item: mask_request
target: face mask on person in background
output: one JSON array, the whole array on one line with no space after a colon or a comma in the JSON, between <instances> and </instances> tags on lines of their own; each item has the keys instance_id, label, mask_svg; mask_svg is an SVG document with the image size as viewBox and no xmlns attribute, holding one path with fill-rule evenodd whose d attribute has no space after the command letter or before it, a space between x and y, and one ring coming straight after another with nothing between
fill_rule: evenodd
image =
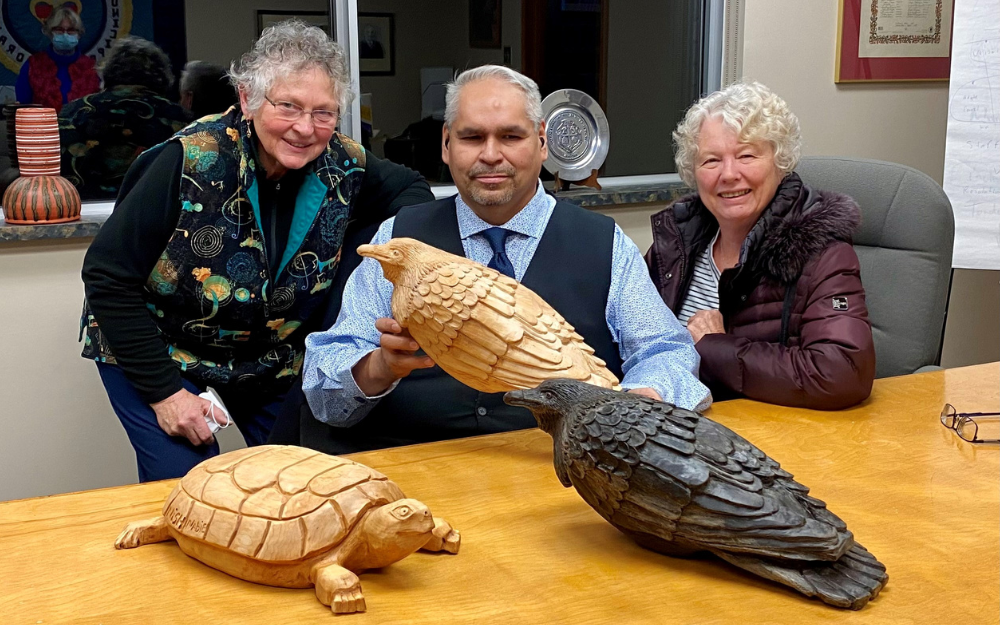
<instances>
[{"instance_id":1,"label":"face mask on person in background","mask_svg":"<svg viewBox=\"0 0 1000 625\"><path fill-rule=\"evenodd\" d=\"M58 33L53 35L53 47L58 52L65 53L73 51L77 47L79 40L79 35L66 33Z\"/></svg>"}]
</instances>

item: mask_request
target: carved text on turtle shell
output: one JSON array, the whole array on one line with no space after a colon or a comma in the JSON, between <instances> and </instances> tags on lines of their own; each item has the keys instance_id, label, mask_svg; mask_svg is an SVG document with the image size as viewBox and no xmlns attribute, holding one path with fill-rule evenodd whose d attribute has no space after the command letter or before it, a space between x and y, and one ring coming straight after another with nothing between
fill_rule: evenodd
<instances>
[{"instance_id":1,"label":"carved text on turtle shell","mask_svg":"<svg viewBox=\"0 0 1000 625\"><path fill-rule=\"evenodd\" d=\"M189 519L187 515L183 513L177 508L172 508L167 516L167 521L179 531L186 533L203 534L207 529L207 522L197 519Z\"/></svg>"}]
</instances>

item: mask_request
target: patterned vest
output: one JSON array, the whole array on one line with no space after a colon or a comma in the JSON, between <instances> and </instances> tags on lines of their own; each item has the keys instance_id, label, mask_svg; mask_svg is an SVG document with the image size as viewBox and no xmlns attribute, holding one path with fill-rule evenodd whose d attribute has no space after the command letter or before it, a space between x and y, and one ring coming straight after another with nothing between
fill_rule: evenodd
<instances>
[{"instance_id":1,"label":"patterned vest","mask_svg":"<svg viewBox=\"0 0 1000 625\"><path fill-rule=\"evenodd\" d=\"M204 117L169 139L181 142L185 154L180 191L182 208L176 229L147 281L142 294L172 357L188 378L208 383L248 382L277 391L284 390L301 369L306 331L299 327L323 311L340 259L341 245L351 209L364 177L365 151L360 145L336 133L325 152L314 162L314 170L305 178L296 200L295 214L277 276L270 273L261 230L250 125L235 107L226 114ZM115 362L91 314L84 320L88 335L84 355L106 362Z\"/></svg>"}]
</instances>

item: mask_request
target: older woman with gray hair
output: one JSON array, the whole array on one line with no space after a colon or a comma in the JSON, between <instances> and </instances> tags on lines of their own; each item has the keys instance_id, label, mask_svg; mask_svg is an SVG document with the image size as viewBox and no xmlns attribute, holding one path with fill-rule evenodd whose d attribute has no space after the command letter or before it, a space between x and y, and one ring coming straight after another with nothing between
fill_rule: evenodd
<instances>
[{"instance_id":1,"label":"older woman with gray hair","mask_svg":"<svg viewBox=\"0 0 1000 625\"><path fill-rule=\"evenodd\" d=\"M808 187L795 172L801 144L798 120L783 100L760 83L736 83L693 104L674 132L678 173L698 193L683 198L652 217L654 243L645 258L663 300L688 327L701 358L700 375L717 400L737 396L773 403L817 409L842 409L864 400L870 393L875 373L875 354L858 259L850 240L861 220L858 205L847 196Z\"/></svg>"},{"instance_id":2,"label":"older woman with gray hair","mask_svg":"<svg viewBox=\"0 0 1000 625\"><path fill-rule=\"evenodd\" d=\"M293 20L266 29L251 51L233 64L230 72L240 103L224 113L204 117L138 158L126 176L115 209L88 250L83 269L88 305L81 323L86 334L84 357L94 359L112 405L135 449L141 482L178 476L219 450L212 431L235 420L248 445L264 443L285 397L301 370L306 333L322 328L324 318L335 317L344 280L359 260L352 249L369 238L380 223L404 206L434 199L426 183L416 173L372 156L361 146L335 131L340 113L353 97L343 51L318 28ZM211 400L210 386L226 409Z\"/></svg>"},{"instance_id":3,"label":"older woman with gray hair","mask_svg":"<svg viewBox=\"0 0 1000 625\"><path fill-rule=\"evenodd\" d=\"M18 102L28 104L40 104L59 112L65 103L99 91L100 81L96 72L94 59L81 53L79 45L85 30L83 21L72 4L67 3L50 14L42 23L42 33L52 42L51 46L34 54L22 65L15 86L15 94Z\"/></svg>"}]
</instances>

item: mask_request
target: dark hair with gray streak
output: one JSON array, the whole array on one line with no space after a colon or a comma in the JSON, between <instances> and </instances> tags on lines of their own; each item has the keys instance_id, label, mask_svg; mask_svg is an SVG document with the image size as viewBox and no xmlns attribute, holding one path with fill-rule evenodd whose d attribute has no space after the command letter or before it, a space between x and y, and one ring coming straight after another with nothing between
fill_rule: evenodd
<instances>
[{"instance_id":1,"label":"dark hair with gray streak","mask_svg":"<svg viewBox=\"0 0 1000 625\"><path fill-rule=\"evenodd\" d=\"M161 95L165 95L174 81L170 61L166 54L155 44L142 38L130 36L116 40L101 64L98 70L104 83L104 88L109 89L123 85L136 85L145 87Z\"/></svg>"},{"instance_id":2,"label":"dark hair with gray streak","mask_svg":"<svg viewBox=\"0 0 1000 625\"><path fill-rule=\"evenodd\" d=\"M286 79L292 75L315 67L324 72L329 78L333 86L333 96L338 100L341 111L345 110L353 98L344 50L318 27L308 25L295 18L266 28L251 50L231 65L229 75L234 87L246 94L248 108L254 112L262 106L267 93L279 79Z\"/></svg>"}]
</instances>

